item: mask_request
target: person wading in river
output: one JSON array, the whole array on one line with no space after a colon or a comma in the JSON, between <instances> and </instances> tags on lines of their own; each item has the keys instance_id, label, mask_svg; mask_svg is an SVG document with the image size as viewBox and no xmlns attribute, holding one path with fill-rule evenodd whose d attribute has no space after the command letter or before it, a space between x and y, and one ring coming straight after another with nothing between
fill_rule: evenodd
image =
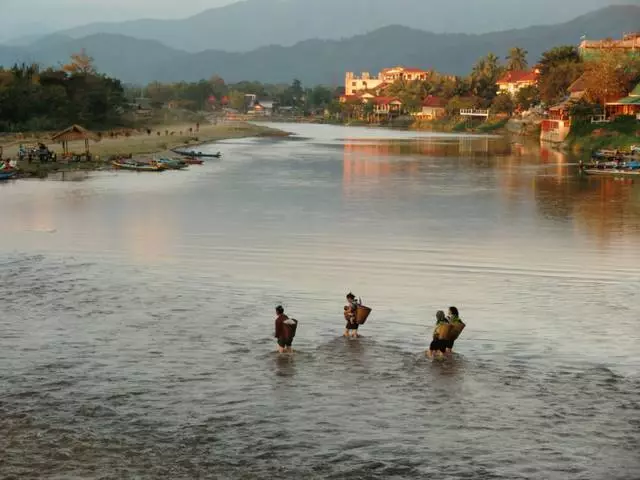
<instances>
[{"instance_id":1,"label":"person wading in river","mask_svg":"<svg viewBox=\"0 0 640 480\"><path fill-rule=\"evenodd\" d=\"M356 314L359 303L356 299L355 295L351 292L346 295L347 303L348 303L344 308L344 317L347 323L345 329L344 336L346 337L351 336L355 337L359 337L358 330L359 325L356 321Z\"/></svg>"},{"instance_id":2,"label":"person wading in river","mask_svg":"<svg viewBox=\"0 0 640 480\"><path fill-rule=\"evenodd\" d=\"M449 343L447 339L451 326L443 311L438 311L436 314L436 324L433 333L433 338L427 353L428 357L431 358L435 355L439 357L443 356Z\"/></svg>"},{"instance_id":3,"label":"person wading in river","mask_svg":"<svg viewBox=\"0 0 640 480\"><path fill-rule=\"evenodd\" d=\"M275 311L277 315L275 322L275 338L277 339L278 349L278 353L292 353L292 342L295 336L298 320L291 319L285 314L282 306L277 306Z\"/></svg>"},{"instance_id":4,"label":"person wading in river","mask_svg":"<svg viewBox=\"0 0 640 480\"><path fill-rule=\"evenodd\" d=\"M455 306L451 306L448 310L448 314L447 318L452 327L451 330L451 334L455 334L455 338L451 338L450 335L446 347L446 351L448 354L452 353L455 340L465 327L466 326L462 320L459 316L459 311Z\"/></svg>"}]
</instances>

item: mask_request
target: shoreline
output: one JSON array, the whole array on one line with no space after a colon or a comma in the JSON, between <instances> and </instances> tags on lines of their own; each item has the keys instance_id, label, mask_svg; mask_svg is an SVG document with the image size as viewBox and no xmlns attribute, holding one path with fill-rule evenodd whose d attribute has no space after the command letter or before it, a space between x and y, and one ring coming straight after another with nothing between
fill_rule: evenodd
<instances>
[{"instance_id":1,"label":"shoreline","mask_svg":"<svg viewBox=\"0 0 640 480\"><path fill-rule=\"evenodd\" d=\"M110 166L112 160L119 157L142 159L152 156L177 156L171 149L193 149L200 146L234 138L263 137L289 137L290 133L274 128L241 121L227 121L222 123L200 125L199 131L192 125L176 125L157 127L148 133L122 134L112 137L103 138L97 142L90 141L89 150L93 156L92 160L73 161L62 158L63 151L60 144L47 144L51 135L42 134L23 139L15 138L9 143L0 144L3 150L3 159L15 160L21 176L44 176L57 171L80 170L95 170ZM18 151L20 144L32 145L43 142L51 151L56 153L58 161L43 163L34 158L30 163L27 159L18 160ZM84 141L69 142L69 151L79 155L85 150Z\"/></svg>"}]
</instances>

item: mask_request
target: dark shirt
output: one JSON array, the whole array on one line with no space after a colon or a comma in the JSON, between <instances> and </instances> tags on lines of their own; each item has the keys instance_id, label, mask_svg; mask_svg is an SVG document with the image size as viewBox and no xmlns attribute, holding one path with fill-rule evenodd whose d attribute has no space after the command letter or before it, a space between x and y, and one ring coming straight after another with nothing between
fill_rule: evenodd
<instances>
[{"instance_id":1,"label":"dark shirt","mask_svg":"<svg viewBox=\"0 0 640 480\"><path fill-rule=\"evenodd\" d=\"M275 337L279 339L285 339L289 337L289 331L284 322L289 319L288 315L282 314L277 317L275 321Z\"/></svg>"}]
</instances>

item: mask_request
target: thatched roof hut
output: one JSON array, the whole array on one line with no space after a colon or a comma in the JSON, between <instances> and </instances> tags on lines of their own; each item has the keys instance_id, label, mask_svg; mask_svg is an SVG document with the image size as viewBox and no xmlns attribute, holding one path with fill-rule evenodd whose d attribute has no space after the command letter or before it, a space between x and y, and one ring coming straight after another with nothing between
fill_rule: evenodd
<instances>
[{"instance_id":1,"label":"thatched roof hut","mask_svg":"<svg viewBox=\"0 0 640 480\"><path fill-rule=\"evenodd\" d=\"M74 125L52 136L51 140L54 142L60 142L63 146L64 154L68 153L68 142L75 141L84 140L85 144L86 152L89 152L89 140L99 141L100 137L96 134L78 125Z\"/></svg>"}]
</instances>

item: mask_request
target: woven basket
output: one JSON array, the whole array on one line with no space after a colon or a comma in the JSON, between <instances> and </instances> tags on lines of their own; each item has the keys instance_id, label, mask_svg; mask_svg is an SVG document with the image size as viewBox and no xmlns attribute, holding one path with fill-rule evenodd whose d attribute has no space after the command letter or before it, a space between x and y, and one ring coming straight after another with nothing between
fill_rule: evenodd
<instances>
[{"instance_id":1,"label":"woven basket","mask_svg":"<svg viewBox=\"0 0 640 480\"><path fill-rule=\"evenodd\" d=\"M356 313L356 321L359 325L363 325L366 321L370 314L372 310L372 309L363 305L359 305L357 308Z\"/></svg>"}]
</instances>

